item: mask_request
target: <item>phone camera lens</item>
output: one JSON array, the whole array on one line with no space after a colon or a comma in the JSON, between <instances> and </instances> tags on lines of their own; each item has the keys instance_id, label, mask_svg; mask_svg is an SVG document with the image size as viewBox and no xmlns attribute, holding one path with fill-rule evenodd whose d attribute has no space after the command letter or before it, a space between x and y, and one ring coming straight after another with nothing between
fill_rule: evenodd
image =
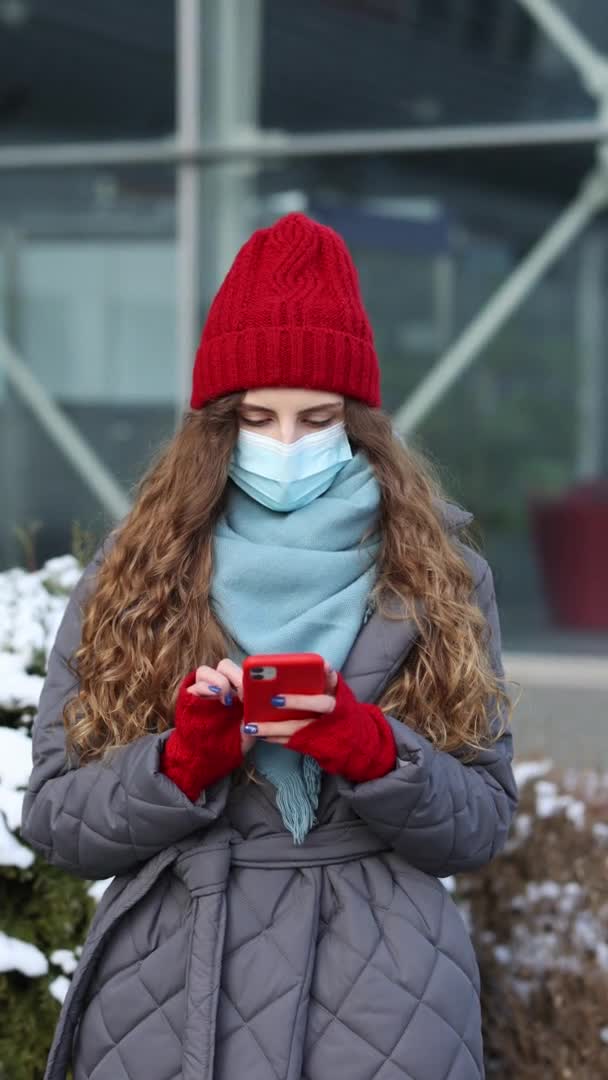
<instances>
[{"instance_id":1,"label":"phone camera lens","mask_svg":"<svg viewBox=\"0 0 608 1080\"><path fill-rule=\"evenodd\" d=\"M255 667L253 667L250 669L252 673L263 673L263 667L259 666Z\"/></svg>"},{"instance_id":2,"label":"phone camera lens","mask_svg":"<svg viewBox=\"0 0 608 1080\"><path fill-rule=\"evenodd\" d=\"M254 673L252 673L252 679L255 680L262 680L263 678L263 673L258 674Z\"/></svg>"}]
</instances>

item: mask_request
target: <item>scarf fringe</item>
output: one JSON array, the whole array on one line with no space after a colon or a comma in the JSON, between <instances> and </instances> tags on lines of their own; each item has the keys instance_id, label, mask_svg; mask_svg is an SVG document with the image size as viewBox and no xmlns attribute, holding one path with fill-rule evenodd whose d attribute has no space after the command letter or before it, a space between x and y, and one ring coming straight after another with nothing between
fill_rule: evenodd
<instances>
[{"instance_id":1,"label":"scarf fringe","mask_svg":"<svg viewBox=\"0 0 608 1080\"><path fill-rule=\"evenodd\" d=\"M317 761L311 755L303 755L302 764L302 775L307 796L314 810L318 808L321 784L322 771Z\"/></svg>"},{"instance_id":2,"label":"scarf fringe","mask_svg":"<svg viewBox=\"0 0 608 1080\"><path fill-rule=\"evenodd\" d=\"M276 791L276 802L285 826L293 836L295 844L302 844L308 832L317 820L312 803L304 792L300 778L297 773L290 773L277 778Z\"/></svg>"}]
</instances>

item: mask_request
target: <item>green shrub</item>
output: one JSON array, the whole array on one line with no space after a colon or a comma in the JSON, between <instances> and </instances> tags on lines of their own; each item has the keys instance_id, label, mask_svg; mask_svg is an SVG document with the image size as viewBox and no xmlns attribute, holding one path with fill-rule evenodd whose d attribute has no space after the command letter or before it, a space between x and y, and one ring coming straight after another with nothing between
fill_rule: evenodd
<instances>
[{"instance_id":1,"label":"green shrub","mask_svg":"<svg viewBox=\"0 0 608 1080\"><path fill-rule=\"evenodd\" d=\"M68 556L51 560L33 573L17 568L0 574L0 843L3 852L0 867L0 1017L0 1080L42 1080L59 1010L96 905L90 884L49 865L19 839L22 793L31 770L31 728L52 642L68 597L83 568L76 558Z\"/></svg>"}]
</instances>

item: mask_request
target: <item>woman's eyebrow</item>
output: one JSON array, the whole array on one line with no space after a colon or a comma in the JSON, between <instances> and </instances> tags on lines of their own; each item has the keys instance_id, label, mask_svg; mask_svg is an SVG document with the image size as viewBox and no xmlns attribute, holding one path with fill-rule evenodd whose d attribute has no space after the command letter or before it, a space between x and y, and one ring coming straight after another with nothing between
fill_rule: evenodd
<instances>
[{"instance_id":1,"label":"woman's eyebrow","mask_svg":"<svg viewBox=\"0 0 608 1080\"><path fill-rule=\"evenodd\" d=\"M342 406L342 402L337 401L318 404L299 411L298 415L303 415L314 412L318 412L327 409L336 409ZM242 410L269 413L276 413L273 409L259 405L243 403L241 406Z\"/></svg>"}]
</instances>

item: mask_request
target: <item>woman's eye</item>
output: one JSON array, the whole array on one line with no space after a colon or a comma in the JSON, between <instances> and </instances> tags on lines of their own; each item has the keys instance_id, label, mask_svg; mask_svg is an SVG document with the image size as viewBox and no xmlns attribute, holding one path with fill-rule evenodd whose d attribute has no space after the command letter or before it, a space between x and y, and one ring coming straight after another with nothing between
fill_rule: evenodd
<instances>
[{"instance_id":1,"label":"woman's eye","mask_svg":"<svg viewBox=\"0 0 608 1080\"><path fill-rule=\"evenodd\" d=\"M255 420L249 419L245 417L241 417L242 422L250 426L257 427L266 425L270 422L270 418ZM322 427L328 425L330 422L330 418L322 420L314 420L310 419L303 422L313 427Z\"/></svg>"}]
</instances>

